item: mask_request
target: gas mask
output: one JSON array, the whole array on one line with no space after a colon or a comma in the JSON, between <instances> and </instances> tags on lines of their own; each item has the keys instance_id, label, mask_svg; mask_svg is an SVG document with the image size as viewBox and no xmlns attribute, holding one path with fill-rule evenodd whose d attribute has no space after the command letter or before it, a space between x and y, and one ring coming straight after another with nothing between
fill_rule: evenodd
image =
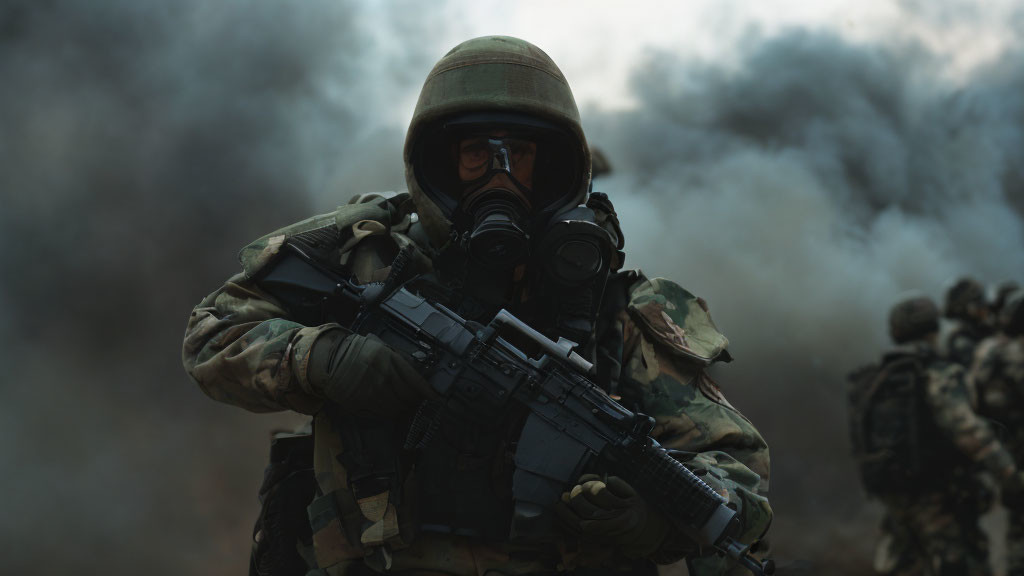
<instances>
[{"instance_id":1,"label":"gas mask","mask_svg":"<svg viewBox=\"0 0 1024 576\"><path fill-rule=\"evenodd\" d=\"M463 230L462 242L474 264L493 270L507 270L524 261L529 253L531 218L533 207L531 201L533 172L537 148L536 143L528 140L497 135L479 135L462 138L457 144L458 174L462 188L461 199L456 210L457 227Z\"/></svg>"},{"instance_id":2,"label":"gas mask","mask_svg":"<svg viewBox=\"0 0 1024 576\"><path fill-rule=\"evenodd\" d=\"M615 270L615 251L621 244L592 206L586 206L586 186L589 163L578 133L538 118L520 114L490 113L461 116L426 126L410 151L416 184L449 221L448 241L434 258L435 272L462 316L483 321L505 307L552 335L564 336L579 342L589 336L609 271Z\"/></svg>"},{"instance_id":3,"label":"gas mask","mask_svg":"<svg viewBox=\"0 0 1024 576\"><path fill-rule=\"evenodd\" d=\"M492 294L507 294L497 279L504 278L507 284L507 271L520 266L530 271L527 293L507 305L517 308L521 305L550 334L582 343L590 338L608 274L612 267L617 238L597 222L598 218L592 206L576 206L548 218L546 222L538 221L533 205L535 197L532 187L538 149L537 143L527 138L509 136L502 130L491 134L469 135L458 140L456 152L459 181L462 187L456 222L462 231L461 242L469 258L468 266L482 271L472 283L477 288L487 284ZM604 201L598 208L614 212L605 195L597 194L593 199Z\"/></svg>"}]
</instances>

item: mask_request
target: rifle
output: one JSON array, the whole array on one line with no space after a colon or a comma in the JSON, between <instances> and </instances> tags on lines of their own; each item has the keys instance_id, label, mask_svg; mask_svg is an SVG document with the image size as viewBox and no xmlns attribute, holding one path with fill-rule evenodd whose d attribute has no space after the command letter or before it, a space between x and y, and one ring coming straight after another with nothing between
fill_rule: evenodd
<instances>
[{"instance_id":1,"label":"rifle","mask_svg":"<svg viewBox=\"0 0 1024 576\"><path fill-rule=\"evenodd\" d=\"M589 378L593 365L572 350L575 344L564 339L554 342L503 309L486 325L468 321L443 305L429 301L396 282L358 285L316 262L296 243L285 242L276 262L256 280L260 287L286 304L297 319L318 322L325 318L347 323L355 333L373 334L411 361L438 394L449 413L460 414L524 409L527 414L517 443L512 484L514 507L510 538L529 535L551 520L548 511L583 473L600 468L629 482L646 501L664 512L674 526L701 547L726 555L758 576L774 572L770 561L762 566L735 537L740 525L736 514L716 492L649 436L655 422L651 417L625 409ZM431 422L416 422L409 437L418 448L431 440ZM399 254L391 276L398 277L405 262Z\"/></svg>"}]
</instances>

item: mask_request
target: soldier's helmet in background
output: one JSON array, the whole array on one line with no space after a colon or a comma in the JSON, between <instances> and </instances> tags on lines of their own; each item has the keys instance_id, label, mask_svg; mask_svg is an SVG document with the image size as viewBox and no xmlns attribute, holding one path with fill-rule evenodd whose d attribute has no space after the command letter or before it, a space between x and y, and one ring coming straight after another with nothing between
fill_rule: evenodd
<instances>
[{"instance_id":1,"label":"soldier's helmet in background","mask_svg":"<svg viewBox=\"0 0 1024 576\"><path fill-rule=\"evenodd\" d=\"M985 290L981 283L971 277L962 277L955 281L946 292L945 297L944 316L951 319L966 320L971 318L974 310L979 309L985 306Z\"/></svg>"},{"instance_id":2,"label":"soldier's helmet in background","mask_svg":"<svg viewBox=\"0 0 1024 576\"><path fill-rule=\"evenodd\" d=\"M468 40L451 49L432 69L423 86L407 134L404 151L407 185L432 244L439 246L446 242L459 205L459 186L454 159L454 146L457 139L472 131L485 131L490 127L531 135L537 142L537 162L533 171L534 219L539 222L568 207L579 205L585 198L591 181L591 156L581 125L578 109L568 83L560 70L547 54L529 42L507 36L489 36Z\"/></svg>"},{"instance_id":3,"label":"soldier's helmet in background","mask_svg":"<svg viewBox=\"0 0 1024 576\"><path fill-rule=\"evenodd\" d=\"M591 146L592 166L592 178L596 179L596 178L610 174L613 172L612 164L603 151L597 147Z\"/></svg>"},{"instance_id":4,"label":"soldier's helmet in background","mask_svg":"<svg viewBox=\"0 0 1024 576\"><path fill-rule=\"evenodd\" d=\"M890 335L895 343L900 344L924 338L928 335L939 330L939 321L940 315L937 305L930 298L921 296L906 299L898 303L891 308L889 316L889 325Z\"/></svg>"},{"instance_id":5,"label":"soldier's helmet in background","mask_svg":"<svg viewBox=\"0 0 1024 576\"><path fill-rule=\"evenodd\" d=\"M1017 288L1006 297L998 318L1001 329L1009 336L1018 336L1024 334L1024 289Z\"/></svg>"}]
</instances>

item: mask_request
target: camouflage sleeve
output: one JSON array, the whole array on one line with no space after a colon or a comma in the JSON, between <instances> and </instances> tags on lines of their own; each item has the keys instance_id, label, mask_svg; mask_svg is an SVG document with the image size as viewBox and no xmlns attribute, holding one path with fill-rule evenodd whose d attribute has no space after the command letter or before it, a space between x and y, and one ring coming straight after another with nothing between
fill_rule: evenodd
<instances>
[{"instance_id":1,"label":"camouflage sleeve","mask_svg":"<svg viewBox=\"0 0 1024 576\"><path fill-rule=\"evenodd\" d=\"M307 327L289 320L284 310L248 282L242 273L231 278L219 289L200 302L192 312L186 330L182 354L185 368L206 394L216 400L236 405L255 412L265 412L289 409L308 414L315 413L322 402L309 387L305 374L312 344L321 333L341 328L331 324L315 327Z\"/></svg>"},{"instance_id":2,"label":"camouflage sleeve","mask_svg":"<svg viewBox=\"0 0 1024 576\"><path fill-rule=\"evenodd\" d=\"M999 340L994 337L983 340L978 346L969 372L966 379L966 384L974 405L978 407L981 414L988 417L992 415L984 412L983 407L991 401L986 398L988 389L997 378L1000 371L998 358Z\"/></svg>"},{"instance_id":3,"label":"camouflage sleeve","mask_svg":"<svg viewBox=\"0 0 1024 576\"><path fill-rule=\"evenodd\" d=\"M728 500L728 505L737 510L741 523L740 541L749 544L763 537L771 521L772 511L767 499L769 472L769 457L767 444L752 424L728 403L702 367L679 356L657 342L626 317L623 321L624 347L624 377L621 383L623 396L633 398L642 410L656 419L654 437L667 448L681 451L691 455L686 464ZM691 544L681 541L668 541L653 560L660 563L669 563L694 552ZM695 574L723 573L721 567L696 569ZM722 563L711 557L708 561L716 566Z\"/></svg>"},{"instance_id":4,"label":"camouflage sleeve","mask_svg":"<svg viewBox=\"0 0 1024 576\"><path fill-rule=\"evenodd\" d=\"M946 353L949 359L965 367L970 367L973 361L976 345L977 343L965 333L958 331L951 334L947 342L946 349Z\"/></svg>"},{"instance_id":5,"label":"camouflage sleeve","mask_svg":"<svg viewBox=\"0 0 1024 576\"><path fill-rule=\"evenodd\" d=\"M1015 465L1012 457L997 438L990 425L975 413L963 369L958 365L950 363L928 368L927 401L937 425L960 452L972 461L981 464L999 480L1006 478L1015 470Z\"/></svg>"},{"instance_id":6,"label":"camouflage sleeve","mask_svg":"<svg viewBox=\"0 0 1024 576\"><path fill-rule=\"evenodd\" d=\"M985 340L978 346L968 382L980 392L992 388L1000 388L997 383L1003 384L1012 396L1004 396L999 399L997 408L1013 409L1014 399L1024 397L1024 339L1008 339L998 336L993 336Z\"/></svg>"},{"instance_id":7,"label":"camouflage sleeve","mask_svg":"<svg viewBox=\"0 0 1024 576\"><path fill-rule=\"evenodd\" d=\"M265 412L289 409L310 414L318 410L322 401L308 383L309 354L313 344L323 333L344 329L337 325L305 326L291 320L285 310L249 281L266 266L271 264L288 238L300 239L306 246L315 246L314 252L337 260L367 238L373 236L383 236L387 231L391 213L388 201L379 196L367 196L329 213L316 215L263 236L243 248L239 254L242 271L197 305L188 321L182 353L185 368L206 394L217 400L236 405L255 412Z\"/></svg>"}]
</instances>

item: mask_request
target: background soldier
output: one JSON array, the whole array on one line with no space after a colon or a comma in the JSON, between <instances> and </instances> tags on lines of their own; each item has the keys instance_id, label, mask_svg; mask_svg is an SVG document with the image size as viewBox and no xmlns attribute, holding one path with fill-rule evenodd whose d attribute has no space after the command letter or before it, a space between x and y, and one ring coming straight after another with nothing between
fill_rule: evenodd
<instances>
[{"instance_id":1,"label":"background soldier","mask_svg":"<svg viewBox=\"0 0 1024 576\"><path fill-rule=\"evenodd\" d=\"M769 523L767 446L753 425L727 402L704 368L728 357L726 338L714 328L705 303L674 283L621 270L623 239L608 196L588 193L592 163L573 97L561 72L544 52L523 40L489 36L465 42L444 56L429 74L414 113L404 150L409 194L362 197L332 213L317 216L265 236L241 251L242 271L195 307L187 328L183 356L186 369L210 397L258 412L289 409L314 416L312 448L295 439L280 439L266 480L253 569L260 573L300 573L305 563L321 574L440 573L455 575L545 574L589 566L588 574L653 573L653 565L690 557L691 573L712 574L731 569L718 557L698 558L699 550L619 478L583 477L557 509L565 526L554 539L512 542L509 537L511 464L517 436L514 420L446 422L423 452L409 451L403 442L412 417L434 393L405 358L373 336L361 336L324 319L304 319L260 288L259 280L288 243L299 246L329 268L365 284L415 276L418 289L470 320L485 322L503 307L551 337L566 336L597 364L597 381L626 405L656 417L655 437L665 446L687 452L687 463L738 510L744 543L761 539ZM298 490L279 487L286 480L301 485L305 476L310 482Z\"/></svg>"},{"instance_id":2,"label":"background soldier","mask_svg":"<svg viewBox=\"0 0 1024 576\"><path fill-rule=\"evenodd\" d=\"M973 278L965 277L956 281L946 292L944 316L954 322L954 327L947 337L944 349L949 359L968 369L973 361L975 349L980 341L991 334L990 309L986 301L984 287Z\"/></svg>"},{"instance_id":3,"label":"background soldier","mask_svg":"<svg viewBox=\"0 0 1024 576\"><path fill-rule=\"evenodd\" d=\"M889 318L890 335L897 346L883 355L881 363L858 370L850 376L851 430L854 449L866 491L883 502L887 511L874 568L881 574L927 574L941 576L956 574L988 574L987 544L978 525L978 516L991 504L974 472L980 465L1007 486L1018 487L1023 481L1011 457L996 438L987 423L974 414L961 366L939 358L935 348L939 327L939 310L929 298L908 298L892 308Z\"/></svg>"},{"instance_id":4,"label":"background soldier","mask_svg":"<svg viewBox=\"0 0 1024 576\"><path fill-rule=\"evenodd\" d=\"M999 333L986 339L980 344L971 374L978 395L979 413L997 423L1018 465L1024 462L1024 291L1018 290L1006 298L998 319ZM1019 491L1004 489L1001 494L1003 505L1009 510L1009 526L1007 547L1009 576L1024 576L1024 499Z\"/></svg>"}]
</instances>

